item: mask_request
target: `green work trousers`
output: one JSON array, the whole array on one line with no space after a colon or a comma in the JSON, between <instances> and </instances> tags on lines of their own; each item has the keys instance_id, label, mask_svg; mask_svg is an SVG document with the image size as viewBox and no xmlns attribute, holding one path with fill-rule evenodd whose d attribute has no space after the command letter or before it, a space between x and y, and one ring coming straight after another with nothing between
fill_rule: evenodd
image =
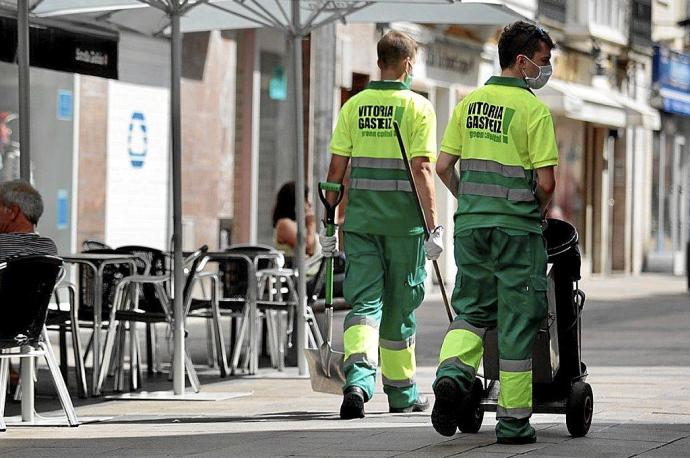
<instances>
[{"instance_id":1,"label":"green work trousers","mask_svg":"<svg viewBox=\"0 0 690 458\"><path fill-rule=\"evenodd\" d=\"M391 236L346 232L344 236L344 243L346 258L346 271L344 285L344 297L353 308L344 321L344 340L345 354L344 369L347 380L344 389L354 385L366 392L367 400L372 398L375 388L375 378L380 356L381 370L384 388L390 407L403 408L413 404L418 395L415 379L415 342L416 322L414 312L420 305L424 296L424 281L426 277L423 248L423 235L413 236Z\"/></svg>"},{"instance_id":2,"label":"green work trousers","mask_svg":"<svg viewBox=\"0 0 690 458\"><path fill-rule=\"evenodd\" d=\"M495 431L499 437L528 437L536 434L528 422L532 412L532 348L537 333L547 313L546 249L541 234L498 227L463 231L455 236L455 256L458 272L452 299L452 305L457 314L446 335L441 350L436 377L452 377L466 393L473 381L483 354L483 336L488 327L497 327L498 337L500 392L497 409L498 424Z\"/></svg>"}]
</instances>

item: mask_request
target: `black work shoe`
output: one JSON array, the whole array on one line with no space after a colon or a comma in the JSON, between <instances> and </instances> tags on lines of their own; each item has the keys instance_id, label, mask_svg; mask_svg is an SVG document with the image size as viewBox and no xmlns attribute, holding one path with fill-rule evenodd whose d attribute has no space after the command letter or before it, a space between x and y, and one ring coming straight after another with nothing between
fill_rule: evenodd
<instances>
[{"instance_id":1,"label":"black work shoe","mask_svg":"<svg viewBox=\"0 0 690 458\"><path fill-rule=\"evenodd\" d=\"M497 437L497 444L511 445L515 445L530 444L536 443L536 436L512 437Z\"/></svg>"},{"instance_id":2,"label":"black work shoe","mask_svg":"<svg viewBox=\"0 0 690 458\"><path fill-rule=\"evenodd\" d=\"M409 406L401 408L392 407L388 408L390 413L402 413L423 412L427 410L429 406L429 402L427 398L423 395L419 395L415 401Z\"/></svg>"},{"instance_id":3,"label":"black work shoe","mask_svg":"<svg viewBox=\"0 0 690 458\"><path fill-rule=\"evenodd\" d=\"M356 386L351 386L345 390L340 410L340 419L346 419L365 418L364 405L366 397L362 389Z\"/></svg>"},{"instance_id":4,"label":"black work shoe","mask_svg":"<svg viewBox=\"0 0 690 458\"><path fill-rule=\"evenodd\" d=\"M435 396L435 400L431 416L432 425L439 434L450 437L456 433L457 427L456 413L461 399L461 393L460 388L457 382L451 378L447 377L442 377L436 381L433 387Z\"/></svg>"}]
</instances>

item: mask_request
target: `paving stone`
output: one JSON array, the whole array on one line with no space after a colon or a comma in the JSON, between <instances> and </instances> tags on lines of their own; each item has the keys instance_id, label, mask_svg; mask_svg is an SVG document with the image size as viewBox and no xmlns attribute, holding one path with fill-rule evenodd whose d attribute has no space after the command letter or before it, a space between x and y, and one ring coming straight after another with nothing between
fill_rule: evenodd
<instances>
[{"instance_id":1,"label":"paving stone","mask_svg":"<svg viewBox=\"0 0 690 458\"><path fill-rule=\"evenodd\" d=\"M568 440L558 444L550 444L542 448L525 453L524 456L531 456L554 457L560 456L567 457L613 457L630 456L650 450L658 446L658 442L598 439L586 437Z\"/></svg>"}]
</instances>

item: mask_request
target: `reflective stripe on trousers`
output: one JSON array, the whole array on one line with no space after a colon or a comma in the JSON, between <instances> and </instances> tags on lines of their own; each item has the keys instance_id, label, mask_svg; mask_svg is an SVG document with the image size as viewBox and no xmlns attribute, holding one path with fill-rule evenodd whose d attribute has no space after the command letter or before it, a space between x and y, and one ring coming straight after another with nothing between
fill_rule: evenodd
<instances>
[{"instance_id":1,"label":"reflective stripe on trousers","mask_svg":"<svg viewBox=\"0 0 690 458\"><path fill-rule=\"evenodd\" d=\"M497 418L512 419L525 419L530 417L532 412L532 358L521 360L512 360L500 359L499 364L499 369L500 389L497 410Z\"/></svg>"},{"instance_id":2,"label":"reflective stripe on trousers","mask_svg":"<svg viewBox=\"0 0 690 458\"><path fill-rule=\"evenodd\" d=\"M466 371L473 379L479 366L483 353L483 340L486 329L475 327L466 321L456 318L451 324L445 337L441 349L439 359L439 366L454 365Z\"/></svg>"},{"instance_id":3,"label":"reflective stripe on trousers","mask_svg":"<svg viewBox=\"0 0 690 458\"><path fill-rule=\"evenodd\" d=\"M398 341L379 339L381 366L381 371L383 383L385 385L397 388L404 388L414 386L415 382L416 361L415 360L415 335L406 339Z\"/></svg>"},{"instance_id":4,"label":"reflective stripe on trousers","mask_svg":"<svg viewBox=\"0 0 690 458\"><path fill-rule=\"evenodd\" d=\"M362 363L372 368L376 368L378 364L378 322L367 317L363 316L355 316L348 319L344 324L344 344L345 354L343 366L344 369L356 363Z\"/></svg>"}]
</instances>

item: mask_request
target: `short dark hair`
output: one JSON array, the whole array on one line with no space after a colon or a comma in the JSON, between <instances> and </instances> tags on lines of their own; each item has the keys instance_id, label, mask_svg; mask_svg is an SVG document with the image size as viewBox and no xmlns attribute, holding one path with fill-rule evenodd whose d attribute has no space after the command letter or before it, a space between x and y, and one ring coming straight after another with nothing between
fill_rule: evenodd
<instances>
[{"instance_id":1,"label":"short dark hair","mask_svg":"<svg viewBox=\"0 0 690 458\"><path fill-rule=\"evenodd\" d=\"M295 207L296 203L295 198L295 191L296 187L294 182L291 181L284 184L277 193L272 219L273 227L275 227L279 219L287 218L296 221L296 212ZM309 189L306 185L304 194L305 200L308 199Z\"/></svg>"},{"instance_id":2,"label":"short dark hair","mask_svg":"<svg viewBox=\"0 0 690 458\"><path fill-rule=\"evenodd\" d=\"M511 67L515 62L518 55L523 54L529 58L533 57L535 53L539 48L539 43L542 42L551 50L556 46L547 32L539 26L522 21L517 21L505 27L499 39L498 44L499 60L501 68L504 69Z\"/></svg>"},{"instance_id":3,"label":"short dark hair","mask_svg":"<svg viewBox=\"0 0 690 458\"><path fill-rule=\"evenodd\" d=\"M379 41L377 45L377 56L383 67L389 67L398 64L407 58L415 58L418 47L416 41L409 36L401 32L395 31L388 31Z\"/></svg>"}]
</instances>

